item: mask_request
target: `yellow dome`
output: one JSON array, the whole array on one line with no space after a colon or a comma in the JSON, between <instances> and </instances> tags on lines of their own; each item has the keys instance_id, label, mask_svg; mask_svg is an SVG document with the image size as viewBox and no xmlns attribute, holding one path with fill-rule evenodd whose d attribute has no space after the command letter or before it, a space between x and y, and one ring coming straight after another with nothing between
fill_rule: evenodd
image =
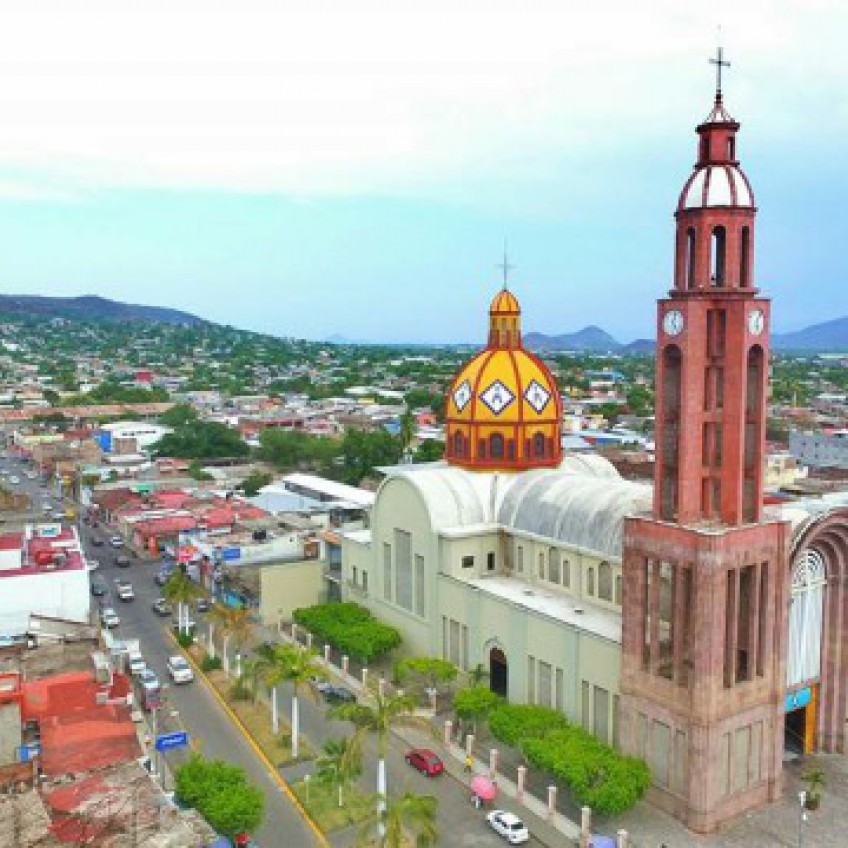
<instances>
[{"instance_id":1,"label":"yellow dome","mask_svg":"<svg viewBox=\"0 0 848 848\"><path fill-rule=\"evenodd\" d=\"M533 354L522 348L520 328L520 309L517 299L507 290L503 290L491 301L489 346L476 355L462 368L449 389L446 405L447 436L446 459L453 464L485 470L521 470L534 467L557 466L561 460L561 429L562 405L558 387L548 368Z\"/></svg>"}]
</instances>

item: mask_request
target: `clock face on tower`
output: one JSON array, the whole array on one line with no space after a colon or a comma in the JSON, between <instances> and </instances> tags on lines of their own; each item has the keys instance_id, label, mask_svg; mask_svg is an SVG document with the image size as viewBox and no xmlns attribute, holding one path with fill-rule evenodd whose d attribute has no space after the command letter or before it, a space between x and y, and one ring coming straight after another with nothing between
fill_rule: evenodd
<instances>
[{"instance_id":1,"label":"clock face on tower","mask_svg":"<svg viewBox=\"0 0 848 848\"><path fill-rule=\"evenodd\" d=\"M765 317L763 311L758 309L755 309L748 314L748 328L750 333L755 336L759 336L763 331L765 327Z\"/></svg>"},{"instance_id":2,"label":"clock face on tower","mask_svg":"<svg viewBox=\"0 0 848 848\"><path fill-rule=\"evenodd\" d=\"M664 332L670 336L677 336L684 330L684 316L679 310L673 309L665 313L662 324Z\"/></svg>"}]
</instances>

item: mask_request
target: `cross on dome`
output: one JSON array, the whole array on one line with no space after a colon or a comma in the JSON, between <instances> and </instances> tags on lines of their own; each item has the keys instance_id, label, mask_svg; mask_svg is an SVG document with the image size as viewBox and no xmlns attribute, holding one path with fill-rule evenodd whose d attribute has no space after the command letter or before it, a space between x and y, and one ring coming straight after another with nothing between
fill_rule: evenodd
<instances>
[{"instance_id":1,"label":"cross on dome","mask_svg":"<svg viewBox=\"0 0 848 848\"><path fill-rule=\"evenodd\" d=\"M716 66L716 100L721 102L722 96L722 68L730 68L731 62L723 60L723 48L719 42L717 49L716 58L710 58L708 61Z\"/></svg>"},{"instance_id":2,"label":"cross on dome","mask_svg":"<svg viewBox=\"0 0 848 848\"><path fill-rule=\"evenodd\" d=\"M503 290L506 291L509 287L509 271L514 270L516 266L513 265L508 262L507 245L506 239L504 242L504 251L503 262L498 264L496 267L502 269L503 277Z\"/></svg>"}]
</instances>

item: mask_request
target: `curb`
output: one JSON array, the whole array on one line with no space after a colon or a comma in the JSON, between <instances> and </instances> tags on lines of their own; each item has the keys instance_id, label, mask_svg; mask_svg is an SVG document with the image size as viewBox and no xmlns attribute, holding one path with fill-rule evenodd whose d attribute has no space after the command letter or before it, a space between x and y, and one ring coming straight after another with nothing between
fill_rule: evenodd
<instances>
[{"instance_id":1,"label":"curb","mask_svg":"<svg viewBox=\"0 0 848 848\"><path fill-rule=\"evenodd\" d=\"M173 634L169 629L168 636L186 657L195 672L243 736L255 753L266 767L269 773L298 811L315 836L321 848L330 848L330 844L325 835L294 793L291 788L255 740L238 715L234 712L197 664L192 656L180 646Z\"/></svg>"}]
</instances>

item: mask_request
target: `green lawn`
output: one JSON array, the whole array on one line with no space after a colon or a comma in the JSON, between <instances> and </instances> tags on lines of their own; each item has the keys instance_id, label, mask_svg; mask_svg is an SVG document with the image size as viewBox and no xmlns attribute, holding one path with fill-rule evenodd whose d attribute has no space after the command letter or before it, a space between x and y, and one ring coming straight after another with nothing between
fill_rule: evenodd
<instances>
[{"instance_id":1,"label":"green lawn","mask_svg":"<svg viewBox=\"0 0 848 848\"><path fill-rule=\"evenodd\" d=\"M355 789L344 791L344 807L338 807L338 792L336 787L313 781L309 781L308 792L306 780L291 784L292 789L313 819L322 831L329 832L363 822L373 811L374 798Z\"/></svg>"}]
</instances>

